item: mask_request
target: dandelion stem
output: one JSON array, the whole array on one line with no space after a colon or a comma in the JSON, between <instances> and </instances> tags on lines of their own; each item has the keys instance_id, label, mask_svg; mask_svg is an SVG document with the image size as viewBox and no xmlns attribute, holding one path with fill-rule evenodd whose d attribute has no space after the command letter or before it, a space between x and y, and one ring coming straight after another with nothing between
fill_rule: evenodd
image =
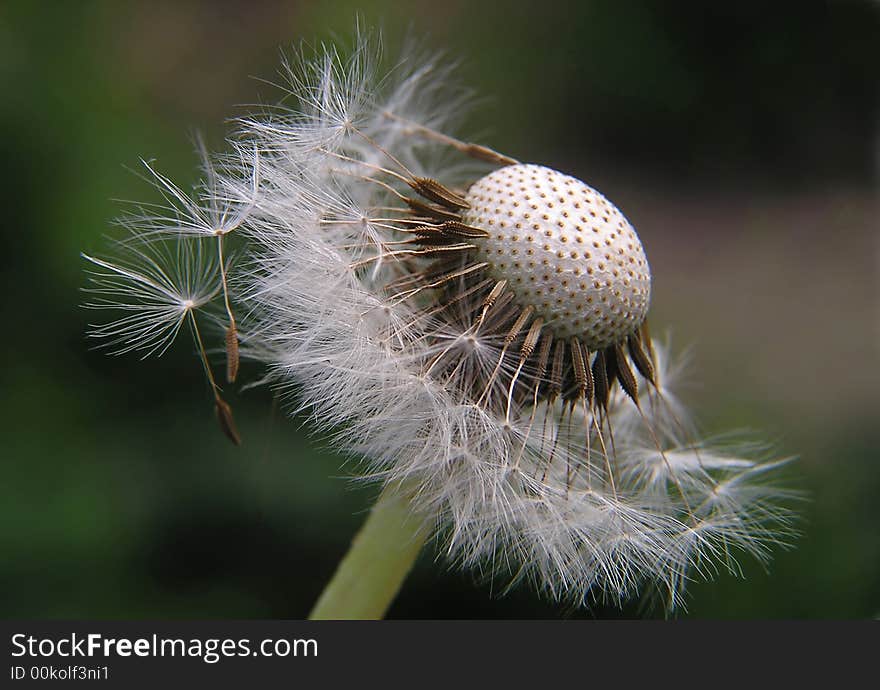
<instances>
[{"instance_id":1,"label":"dandelion stem","mask_svg":"<svg viewBox=\"0 0 880 690\"><path fill-rule=\"evenodd\" d=\"M413 514L408 497L396 487L386 488L372 509L366 521L354 539L350 548L309 615L312 620L342 619L349 620L382 619L415 561L429 533L424 520Z\"/></svg>"}]
</instances>

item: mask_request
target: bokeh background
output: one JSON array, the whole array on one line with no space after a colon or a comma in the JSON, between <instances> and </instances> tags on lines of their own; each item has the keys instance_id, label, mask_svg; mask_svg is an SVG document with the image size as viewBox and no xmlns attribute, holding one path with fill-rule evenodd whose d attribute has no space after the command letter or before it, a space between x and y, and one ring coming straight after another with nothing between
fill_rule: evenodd
<instances>
[{"instance_id":1,"label":"bokeh background","mask_svg":"<svg viewBox=\"0 0 880 690\"><path fill-rule=\"evenodd\" d=\"M392 45L408 30L461 63L459 76L480 95L468 127L497 149L573 173L609 195L639 230L655 272L652 325L681 349L692 345L691 388L684 393L708 433L750 427L775 443L779 455L797 454L792 483L809 493L794 550L778 552L770 573L745 560L743 579L726 575L691 588L687 617L857 618L880 616L880 502L878 164L880 5L872 2L642 2L598 0L570 3L379 2L6 2L0 5L0 184L2 195L0 423L0 614L4 617L304 617L374 499L374 491L352 488L344 460L331 454L262 389L231 395L246 445L234 449L218 432L203 377L186 340L158 361L90 352L84 333L82 250L100 253L111 219L123 209L112 199L156 200L151 189L129 171L143 155L183 185L197 181L191 134L199 129L213 148L221 147L229 118L246 113L248 103L276 102L279 57L301 41L350 34L358 12L366 25L380 25ZM530 618L633 616L638 608L570 611L521 589L505 596L442 564L428 549L388 615L401 618Z\"/></svg>"}]
</instances>

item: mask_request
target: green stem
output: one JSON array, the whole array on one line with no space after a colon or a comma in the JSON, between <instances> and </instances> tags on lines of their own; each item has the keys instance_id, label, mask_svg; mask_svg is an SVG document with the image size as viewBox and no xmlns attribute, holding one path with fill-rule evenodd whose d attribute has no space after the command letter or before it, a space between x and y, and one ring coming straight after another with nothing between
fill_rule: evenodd
<instances>
[{"instance_id":1,"label":"green stem","mask_svg":"<svg viewBox=\"0 0 880 690\"><path fill-rule=\"evenodd\" d=\"M310 620L344 619L349 620L371 620L383 618L415 561L429 533L425 521L413 514L408 498L397 489L387 487L372 509L368 518L354 539L350 548L309 615Z\"/></svg>"}]
</instances>

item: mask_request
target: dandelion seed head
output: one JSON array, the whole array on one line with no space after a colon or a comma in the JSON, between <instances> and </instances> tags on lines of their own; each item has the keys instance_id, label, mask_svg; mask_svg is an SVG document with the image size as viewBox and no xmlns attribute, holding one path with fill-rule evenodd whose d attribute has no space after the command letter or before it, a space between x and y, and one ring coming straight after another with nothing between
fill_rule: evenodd
<instances>
[{"instance_id":1,"label":"dandelion seed head","mask_svg":"<svg viewBox=\"0 0 880 690\"><path fill-rule=\"evenodd\" d=\"M167 204L129 218L130 243L141 248L133 265L95 260L106 305L131 313L94 331L125 349L165 349L190 316L223 431L237 442L230 406L220 398L194 316L216 301L231 381L240 356L265 365L261 380L290 395L294 409L332 437L337 448L361 459L360 480L407 488L413 511L434 522L439 545L452 561L512 584L524 579L552 597L583 604L600 599L618 603L651 589L663 592L669 607L677 606L689 578L734 568L737 551L766 560L770 547L790 536L789 493L769 481L780 465L747 446L718 446L698 436L675 390L681 363L647 331L652 275L639 236L620 211L600 193L573 176L458 138L454 125L465 106L444 65L407 54L388 75L379 70L376 40L359 33L350 56L330 45L315 58L290 61L288 105L243 120L226 157L202 155L204 180L195 195L187 194L150 168ZM152 245L198 247L175 281L149 257Z\"/></svg>"}]
</instances>

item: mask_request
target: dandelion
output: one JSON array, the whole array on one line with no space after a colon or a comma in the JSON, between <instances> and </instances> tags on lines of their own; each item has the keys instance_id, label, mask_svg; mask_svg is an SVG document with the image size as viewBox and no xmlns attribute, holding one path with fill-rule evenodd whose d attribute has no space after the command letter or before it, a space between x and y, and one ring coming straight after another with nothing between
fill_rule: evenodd
<instances>
[{"instance_id":1,"label":"dandelion","mask_svg":"<svg viewBox=\"0 0 880 690\"><path fill-rule=\"evenodd\" d=\"M188 317L219 409L221 400L194 315L219 301L221 317L208 321L225 329L228 381L235 381L239 355L265 364L267 380L289 392L318 429L331 431L337 447L363 459L361 477L384 486L383 496L312 615L319 617L381 616L426 538L433 534L450 560L511 584L526 579L553 598L585 605L597 599L617 603L646 592L661 592L669 609L679 606L686 581L724 568L736 572L738 552L767 561L770 548L791 534L787 500L794 496L771 481L780 464L755 446L701 439L673 391L680 368L648 332L652 274L641 239L621 211L599 192L575 177L452 136L465 96L449 86L448 70L407 53L391 74L380 76L378 42L360 34L349 57L325 46L317 58L288 65L289 105L243 119L219 168L203 153L205 176L197 202L149 167L169 207L127 219L142 268L86 257L102 271L95 280L96 306L121 307L127 315L91 332L125 350L162 353ZM213 241L215 249L186 249L175 280L151 255L154 244L198 248ZM224 252L223 239L232 233L242 246L232 260ZM231 410L220 420L230 437ZM186 266L213 255L198 271Z\"/></svg>"}]
</instances>

